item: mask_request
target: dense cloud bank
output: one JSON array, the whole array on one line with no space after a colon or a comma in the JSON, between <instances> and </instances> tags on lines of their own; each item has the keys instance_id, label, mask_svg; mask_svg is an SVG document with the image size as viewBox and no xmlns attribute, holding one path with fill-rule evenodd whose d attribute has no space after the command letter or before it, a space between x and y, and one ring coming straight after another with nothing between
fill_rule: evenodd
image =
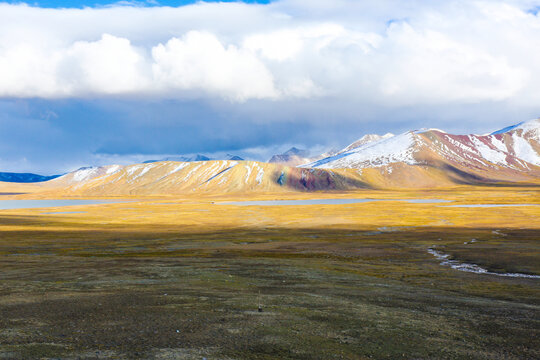
<instances>
[{"instance_id":1,"label":"dense cloud bank","mask_svg":"<svg viewBox=\"0 0 540 360\"><path fill-rule=\"evenodd\" d=\"M529 105L540 97L540 20L535 1L399 1L385 0L374 2L361 1L283 0L264 5L235 3L200 3L176 8L115 6L103 8L66 9L45 9L21 5L0 5L0 97L42 98L103 97L111 96L183 99L218 98L241 103L251 99L282 100L333 98L390 105L462 103L510 100Z\"/></svg>"},{"instance_id":2,"label":"dense cloud bank","mask_svg":"<svg viewBox=\"0 0 540 360\"><path fill-rule=\"evenodd\" d=\"M202 2L176 8L124 6L74 9L47 9L22 5L0 4L0 171L34 172L52 174L84 166L134 162L180 154L199 153L211 156L232 153L247 159L264 160L293 146L312 149L313 154L345 146L367 133L400 132L423 127L438 127L454 133L484 133L540 116L540 0L449 0L445 1L421 0L281 0L265 4Z\"/></svg>"}]
</instances>

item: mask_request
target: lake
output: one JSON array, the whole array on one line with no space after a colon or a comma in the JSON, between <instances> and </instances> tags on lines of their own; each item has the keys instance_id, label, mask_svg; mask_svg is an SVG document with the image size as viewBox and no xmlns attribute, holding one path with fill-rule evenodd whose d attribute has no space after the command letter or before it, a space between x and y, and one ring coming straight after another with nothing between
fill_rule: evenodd
<instances>
[{"instance_id":1,"label":"lake","mask_svg":"<svg viewBox=\"0 0 540 360\"><path fill-rule=\"evenodd\" d=\"M540 206L539 204L465 204L463 205L448 205L444 207L448 207L469 208L481 208L500 207L513 207L534 206Z\"/></svg>"},{"instance_id":2,"label":"lake","mask_svg":"<svg viewBox=\"0 0 540 360\"><path fill-rule=\"evenodd\" d=\"M315 199L293 200L274 200L252 201L222 202L214 204L221 205L253 206L288 206L311 205L336 205L351 204L371 202L394 201L399 201L413 203L431 204L432 203L444 203L451 202L451 200L437 199L379 199L366 198L362 199Z\"/></svg>"}]
</instances>

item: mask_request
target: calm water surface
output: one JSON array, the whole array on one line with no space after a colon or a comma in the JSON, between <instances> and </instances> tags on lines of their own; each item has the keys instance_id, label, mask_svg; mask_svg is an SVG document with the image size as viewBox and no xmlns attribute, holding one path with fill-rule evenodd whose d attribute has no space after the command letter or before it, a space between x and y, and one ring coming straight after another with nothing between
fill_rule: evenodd
<instances>
[{"instance_id":1,"label":"calm water surface","mask_svg":"<svg viewBox=\"0 0 540 360\"><path fill-rule=\"evenodd\" d=\"M481 208L500 207L512 207L533 206L540 206L539 204L466 204L464 205L448 205L445 207L449 207L470 208Z\"/></svg>"},{"instance_id":2,"label":"calm water surface","mask_svg":"<svg viewBox=\"0 0 540 360\"><path fill-rule=\"evenodd\" d=\"M223 202L215 204L222 205L253 206L282 206L305 205L335 205L350 204L371 202L392 201L400 201L412 203L423 203L427 204L434 203L444 203L451 202L451 200L437 199L366 199L316 199L294 200L276 200L254 201Z\"/></svg>"}]
</instances>

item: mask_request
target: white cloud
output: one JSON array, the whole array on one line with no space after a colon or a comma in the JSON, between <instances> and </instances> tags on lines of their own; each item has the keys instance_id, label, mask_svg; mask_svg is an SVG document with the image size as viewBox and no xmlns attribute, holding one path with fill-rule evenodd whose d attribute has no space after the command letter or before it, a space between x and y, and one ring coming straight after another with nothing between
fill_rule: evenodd
<instances>
[{"instance_id":1,"label":"white cloud","mask_svg":"<svg viewBox=\"0 0 540 360\"><path fill-rule=\"evenodd\" d=\"M58 75L59 86L66 85L66 91L76 94L86 90L91 93L115 94L132 93L146 89L152 84L145 70L146 65L143 53L131 45L128 39L116 37L108 34L103 34L100 40L92 42L84 41L77 41L62 54L62 60L58 62L56 70Z\"/></svg>"},{"instance_id":2,"label":"white cloud","mask_svg":"<svg viewBox=\"0 0 540 360\"><path fill-rule=\"evenodd\" d=\"M213 34L194 31L190 31L182 39L174 38L170 39L165 45L160 44L152 48L152 59L153 81L171 91L180 90L200 90L219 95L224 98L241 101L251 98L277 98L277 92L274 87L272 75L265 66L253 53L232 45L225 47Z\"/></svg>"},{"instance_id":3,"label":"white cloud","mask_svg":"<svg viewBox=\"0 0 540 360\"><path fill-rule=\"evenodd\" d=\"M534 105L540 97L540 17L527 9L540 5L540 1L473 1L453 0L441 2L383 0L375 7L361 1L283 0L266 5L252 5L237 3L202 3L176 8L117 7L96 9L42 9L19 5L0 4L0 96L53 98L99 96L146 96L172 98L223 98L237 103L252 99L285 100L333 97L346 101L393 105L468 103L503 101Z\"/></svg>"},{"instance_id":4,"label":"white cloud","mask_svg":"<svg viewBox=\"0 0 540 360\"><path fill-rule=\"evenodd\" d=\"M525 87L527 73L526 69L510 65L505 57L492 54L481 49L455 40L440 32L431 30L417 31L406 23L391 25L384 45L387 49L384 56L374 56L379 65L388 65L377 67L381 72L376 76L381 82L380 90L385 97L405 102L450 102L454 101L469 102L506 100Z\"/></svg>"}]
</instances>

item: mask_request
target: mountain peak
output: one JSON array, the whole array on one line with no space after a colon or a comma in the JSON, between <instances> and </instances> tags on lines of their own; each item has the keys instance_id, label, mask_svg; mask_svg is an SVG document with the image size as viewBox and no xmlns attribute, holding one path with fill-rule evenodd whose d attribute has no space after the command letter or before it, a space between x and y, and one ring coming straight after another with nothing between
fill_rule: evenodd
<instances>
[{"instance_id":1,"label":"mountain peak","mask_svg":"<svg viewBox=\"0 0 540 360\"><path fill-rule=\"evenodd\" d=\"M416 147L417 141L413 132L408 132L395 136L394 135L385 137L377 135L366 135L357 141L335 155L304 166L305 167L328 168L360 168L384 166L393 163L400 162L412 165L417 163L413 155L417 151ZM360 144L363 138L365 143Z\"/></svg>"},{"instance_id":2,"label":"mountain peak","mask_svg":"<svg viewBox=\"0 0 540 360\"><path fill-rule=\"evenodd\" d=\"M309 156L309 152L306 150L300 149L293 147L288 150L282 154L272 156L268 163L278 163L287 165L291 166L295 166L304 164L310 162Z\"/></svg>"},{"instance_id":3,"label":"mountain peak","mask_svg":"<svg viewBox=\"0 0 540 360\"><path fill-rule=\"evenodd\" d=\"M309 156L309 152L307 150L301 149L294 147L292 147L284 153L282 154L285 155L293 155L298 156L305 157Z\"/></svg>"},{"instance_id":4,"label":"mountain peak","mask_svg":"<svg viewBox=\"0 0 540 360\"><path fill-rule=\"evenodd\" d=\"M221 158L213 159L204 155L200 154L195 154L193 155L183 155L171 156L157 160L149 160L142 162L145 164L157 162L167 161L182 162L197 162L201 161L220 160L233 160L240 161L245 160L239 156L230 154L226 154L225 156Z\"/></svg>"},{"instance_id":5,"label":"mountain peak","mask_svg":"<svg viewBox=\"0 0 540 360\"><path fill-rule=\"evenodd\" d=\"M381 136L381 135L376 134L367 134L363 136L359 139L352 143L342 150L337 153L339 153L346 152L354 149L369 143L375 142L383 139L387 139L396 136L393 134L389 132Z\"/></svg>"},{"instance_id":6,"label":"mountain peak","mask_svg":"<svg viewBox=\"0 0 540 360\"><path fill-rule=\"evenodd\" d=\"M226 160L241 161L245 160L239 156L230 154L226 154L225 159Z\"/></svg>"},{"instance_id":7,"label":"mountain peak","mask_svg":"<svg viewBox=\"0 0 540 360\"><path fill-rule=\"evenodd\" d=\"M540 178L540 120L531 120L499 130L490 135L454 135L435 129L420 131L409 131L399 135L358 145L363 141L378 137L365 136L341 151L337 155L313 162L301 167L332 169L349 168L362 170L369 169L370 173L378 172L385 182L400 184L414 178L446 181L450 179L459 183L478 183L498 181L523 181Z\"/></svg>"}]
</instances>

